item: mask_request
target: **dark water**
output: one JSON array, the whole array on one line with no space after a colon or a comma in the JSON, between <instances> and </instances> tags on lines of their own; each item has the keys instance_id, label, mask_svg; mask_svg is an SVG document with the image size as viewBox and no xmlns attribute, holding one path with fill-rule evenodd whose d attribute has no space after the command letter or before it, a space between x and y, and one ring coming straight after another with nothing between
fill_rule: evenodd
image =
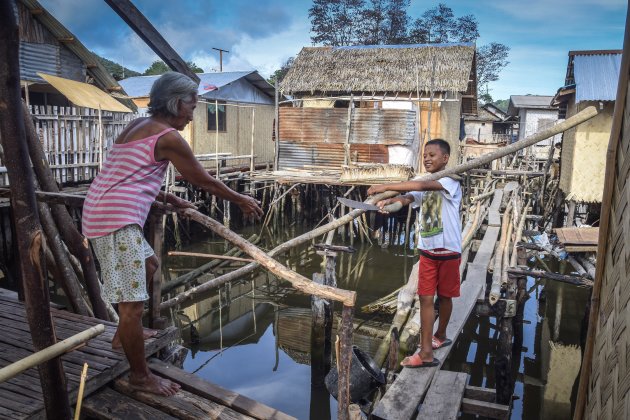
<instances>
[{"instance_id":1,"label":"dark water","mask_svg":"<svg viewBox=\"0 0 630 420\"><path fill-rule=\"evenodd\" d=\"M185 346L191 350L183 365L185 370L301 419L321 419L336 418L336 401L320 386L311 384L310 349L311 320L310 299L294 292L289 285L265 273L259 272L241 282L225 287L201 300L172 313L175 323L181 327ZM527 285L531 292L525 307L525 323L523 327L523 348L514 357L515 397L512 419L569 418L571 411L570 398L581 360L579 346L580 330L588 295L586 290L550 281L536 282L530 278ZM396 289L405 283L417 257L399 245L385 249L355 242L356 253L340 255L337 262L338 287L357 290L357 308L355 319L364 325L354 334L355 344L367 352L374 354L392 318L361 313L360 307ZM469 373L469 385L494 388L494 356L496 341L495 319L472 315L443 369ZM321 269L322 258L315 253L311 244L305 244L280 261L309 278ZM301 233L303 229L293 226L273 235L275 239L265 238L259 246L268 249ZM199 252L222 253L226 246L216 239L201 239L186 250ZM171 257L165 265L173 269L193 268L206 262L200 258ZM241 233L245 238L254 232L247 229ZM342 244L337 236L334 244ZM183 273L177 270L172 276Z\"/></svg>"}]
</instances>

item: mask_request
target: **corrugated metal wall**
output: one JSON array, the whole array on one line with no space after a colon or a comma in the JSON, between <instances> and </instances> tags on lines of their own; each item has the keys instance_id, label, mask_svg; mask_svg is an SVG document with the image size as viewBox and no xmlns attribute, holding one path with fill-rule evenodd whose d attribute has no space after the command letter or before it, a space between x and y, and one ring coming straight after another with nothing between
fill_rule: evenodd
<instances>
[{"instance_id":1,"label":"corrugated metal wall","mask_svg":"<svg viewBox=\"0 0 630 420\"><path fill-rule=\"evenodd\" d=\"M344 163L344 149L343 144L333 143L298 143L286 141L281 141L279 147L279 169L296 168L300 168L306 165L319 166L338 168ZM351 144L350 151L353 160L362 163L388 163L388 150L386 145L356 144Z\"/></svg>"},{"instance_id":2,"label":"corrugated metal wall","mask_svg":"<svg viewBox=\"0 0 630 420\"><path fill-rule=\"evenodd\" d=\"M280 108L280 122L279 169L298 168L307 165L334 167L339 168L344 162L344 145L347 133L348 109L338 108L287 108ZM412 145L417 136L416 119L416 112L410 110L357 108L352 111L350 135L349 139L351 160L362 163L385 163L389 162L388 145Z\"/></svg>"},{"instance_id":3,"label":"corrugated metal wall","mask_svg":"<svg viewBox=\"0 0 630 420\"><path fill-rule=\"evenodd\" d=\"M280 111L280 138L284 141L316 143L345 143L347 130L348 110L340 108L296 108L282 107ZM357 108L352 111L350 138L349 143L354 144L388 144L409 145L413 143L416 132L416 112L409 110Z\"/></svg>"}]
</instances>

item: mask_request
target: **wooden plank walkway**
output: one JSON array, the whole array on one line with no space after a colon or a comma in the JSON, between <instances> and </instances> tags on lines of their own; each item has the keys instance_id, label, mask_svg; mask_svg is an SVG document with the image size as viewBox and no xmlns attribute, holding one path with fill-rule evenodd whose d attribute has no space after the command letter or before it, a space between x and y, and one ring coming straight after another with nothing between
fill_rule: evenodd
<instances>
[{"instance_id":1,"label":"wooden plank walkway","mask_svg":"<svg viewBox=\"0 0 630 420\"><path fill-rule=\"evenodd\" d=\"M91 340L84 346L62 356L63 367L66 374L69 393L72 401L76 400L82 367L85 361L89 366L84 395L88 395L127 371L129 366L122 350L112 350L111 341L116 329L116 324L95 319L52 308L51 311L58 340L62 340L100 323L105 324L105 332ZM3 331L0 335L0 367L4 367L33 353L33 348L24 306L12 293L0 293L0 327ZM12 379L0 384L0 417L20 419L43 414L44 409L43 396L37 368L31 368ZM158 332L156 337L147 340L145 352L147 357L155 353L166 346L176 338L178 333L175 327Z\"/></svg>"},{"instance_id":2,"label":"wooden plank walkway","mask_svg":"<svg viewBox=\"0 0 630 420\"><path fill-rule=\"evenodd\" d=\"M499 234L500 226L499 210L503 194L503 190L496 190L488 214L488 221L489 225L473 262L469 265L465 279L462 283L460 291L460 297L453 299L453 309L451 318L447 328L447 336L453 339L454 344L434 351L434 356L440 360L440 366L418 369L404 368L385 394L377 404L372 414L375 418L388 419L408 419L412 418L425 395L435 374L439 371L443 362L448 356L464 326L478 299L484 296L488 266ZM499 219L499 225L495 226L490 222L495 222Z\"/></svg>"},{"instance_id":3,"label":"wooden plank walkway","mask_svg":"<svg viewBox=\"0 0 630 420\"><path fill-rule=\"evenodd\" d=\"M435 420L456 420L459 414L461 404L464 394L468 375L466 373L445 371L439 371L435 376L422 406L417 417Z\"/></svg>"}]
</instances>

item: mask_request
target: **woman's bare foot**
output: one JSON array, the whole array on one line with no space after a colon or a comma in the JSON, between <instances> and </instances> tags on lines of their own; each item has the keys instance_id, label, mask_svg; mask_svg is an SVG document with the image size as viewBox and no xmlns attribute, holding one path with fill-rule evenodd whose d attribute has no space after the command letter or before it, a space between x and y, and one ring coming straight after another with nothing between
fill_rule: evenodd
<instances>
[{"instance_id":1,"label":"woman's bare foot","mask_svg":"<svg viewBox=\"0 0 630 420\"><path fill-rule=\"evenodd\" d=\"M165 378L160 377L150 372L146 375L141 377L135 377L130 375L129 382L132 388L139 391L151 393L164 396L173 396L180 390L181 386L178 384Z\"/></svg>"},{"instance_id":2,"label":"woman's bare foot","mask_svg":"<svg viewBox=\"0 0 630 420\"><path fill-rule=\"evenodd\" d=\"M118 331L117 330L112 340L112 349L120 349L122 348L122 344L119 337ZM143 329L143 340L146 340L156 335L158 331L156 330L147 329Z\"/></svg>"}]
</instances>

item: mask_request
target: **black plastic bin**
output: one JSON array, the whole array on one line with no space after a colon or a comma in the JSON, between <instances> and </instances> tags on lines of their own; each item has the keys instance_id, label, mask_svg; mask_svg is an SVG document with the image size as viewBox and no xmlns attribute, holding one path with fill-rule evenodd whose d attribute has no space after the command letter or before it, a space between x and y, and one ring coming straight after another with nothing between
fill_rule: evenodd
<instances>
[{"instance_id":1,"label":"black plastic bin","mask_svg":"<svg viewBox=\"0 0 630 420\"><path fill-rule=\"evenodd\" d=\"M356 346L352 346L352 350L353 356L350 371L350 401L357 402L369 394L373 390L386 382L383 374L380 369L371 357ZM338 390L338 371L334 366L326 376L325 381L326 388L333 397L337 398Z\"/></svg>"}]
</instances>

